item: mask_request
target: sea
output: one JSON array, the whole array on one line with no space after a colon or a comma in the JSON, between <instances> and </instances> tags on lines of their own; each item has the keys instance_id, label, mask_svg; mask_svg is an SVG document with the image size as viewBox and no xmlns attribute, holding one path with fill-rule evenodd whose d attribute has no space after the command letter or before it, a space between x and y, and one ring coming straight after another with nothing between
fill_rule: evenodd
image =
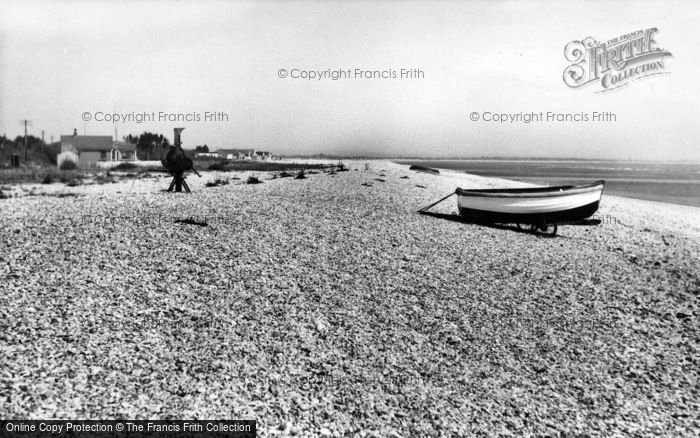
<instances>
[{"instance_id":1,"label":"sea","mask_svg":"<svg viewBox=\"0 0 700 438\"><path fill-rule=\"evenodd\" d=\"M471 159L469 160L395 160L397 163L458 171L488 177L495 177L545 185L559 185L580 184L605 179L605 193L625 197L700 207L700 163L629 161L548 160L488 159Z\"/></svg>"}]
</instances>

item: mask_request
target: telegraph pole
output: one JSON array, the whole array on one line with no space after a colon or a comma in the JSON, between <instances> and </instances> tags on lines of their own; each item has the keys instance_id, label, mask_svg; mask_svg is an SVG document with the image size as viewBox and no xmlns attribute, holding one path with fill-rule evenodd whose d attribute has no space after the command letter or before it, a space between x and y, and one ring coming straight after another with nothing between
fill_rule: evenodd
<instances>
[{"instance_id":1,"label":"telegraph pole","mask_svg":"<svg viewBox=\"0 0 700 438\"><path fill-rule=\"evenodd\" d=\"M31 125L31 121L26 119L20 121L20 123L24 124L25 135L24 136L24 143L25 149L24 147L25 155L25 164L29 163L28 162L28 155L27 134L27 125Z\"/></svg>"}]
</instances>

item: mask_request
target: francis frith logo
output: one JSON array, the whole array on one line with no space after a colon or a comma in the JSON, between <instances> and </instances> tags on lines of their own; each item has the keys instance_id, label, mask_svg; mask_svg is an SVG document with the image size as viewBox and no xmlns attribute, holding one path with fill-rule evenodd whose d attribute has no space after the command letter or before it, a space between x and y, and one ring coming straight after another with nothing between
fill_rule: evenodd
<instances>
[{"instance_id":1,"label":"francis frith logo","mask_svg":"<svg viewBox=\"0 0 700 438\"><path fill-rule=\"evenodd\" d=\"M595 92L606 92L625 86L636 80L650 76L668 73L665 69L664 57L673 55L668 51L658 47L654 38L658 28L650 28L622 35L604 42L600 42L591 37L568 43L565 48L565 57L571 64L564 70L563 79L566 85L572 88L577 88L587 85L596 84L601 88Z\"/></svg>"}]
</instances>

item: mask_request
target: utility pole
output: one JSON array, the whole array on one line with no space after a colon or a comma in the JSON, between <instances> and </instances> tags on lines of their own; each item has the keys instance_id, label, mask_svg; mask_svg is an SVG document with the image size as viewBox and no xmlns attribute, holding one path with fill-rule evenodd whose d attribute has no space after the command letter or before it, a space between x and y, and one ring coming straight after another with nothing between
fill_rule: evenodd
<instances>
[{"instance_id":1,"label":"utility pole","mask_svg":"<svg viewBox=\"0 0 700 438\"><path fill-rule=\"evenodd\" d=\"M24 147L25 155L25 164L29 163L28 162L28 156L27 135L27 125L31 125L31 121L26 119L20 121L20 123L24 124L24 128L25 132L24 138L25 148Z\"/></svg>"},{"instance_id":2,"label":"utility pole","mask_svg":"<svg viewBox=\"0 0 700 438\"><path fill-rule=\"evenodd\" d=\"M44 150L44 143L45 145L44 138L44 130L40 131L42 132L42 137L41 150L43 156Z\"/></svg>"}]
</instances>

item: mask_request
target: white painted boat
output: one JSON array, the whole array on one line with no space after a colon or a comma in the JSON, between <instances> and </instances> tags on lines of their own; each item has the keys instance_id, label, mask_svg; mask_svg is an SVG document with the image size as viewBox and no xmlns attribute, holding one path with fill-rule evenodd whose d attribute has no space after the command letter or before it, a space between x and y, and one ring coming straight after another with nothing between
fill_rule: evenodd
<instances>
[{"instance_id":1,"label":"white painted boat","mask_svg":"<svg viewBox=\"0 0 700 438\"><path fill-rule=\"evenodd\" d=\"M598 181L587 185L505 189L457 189L459 211L461 216L473 222L502 223L516 223L541 225L580 221L592 216L598 209L604 188L604 181Z\"/></svg>"}]
</instances>

